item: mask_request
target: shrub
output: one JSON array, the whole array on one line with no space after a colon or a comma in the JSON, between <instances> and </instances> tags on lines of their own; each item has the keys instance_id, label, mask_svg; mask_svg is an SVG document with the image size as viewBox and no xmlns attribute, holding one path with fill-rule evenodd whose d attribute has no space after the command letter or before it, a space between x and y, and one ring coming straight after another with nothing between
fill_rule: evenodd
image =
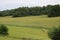
<instances>
[{"instance_id":1,"label":"shrub","mask_svg":"<svg viewBox=\"0 0 60 40\"><path fill-rule=\"evenodd\" d=\"M56 27L52 27L54 28L48 32L49 37L53 40L60 40L60 26Z\"/></svg>"},{"instance_id":2,"label":"shrub","mask_svg":"<svg viewBox=\"0 0 60 40\"><path fill-rule=\"evenodd\" d=\"M0 34L3 35L8 35L8 28L4 25L0 25Z\"/></svg>"}]
</instances>

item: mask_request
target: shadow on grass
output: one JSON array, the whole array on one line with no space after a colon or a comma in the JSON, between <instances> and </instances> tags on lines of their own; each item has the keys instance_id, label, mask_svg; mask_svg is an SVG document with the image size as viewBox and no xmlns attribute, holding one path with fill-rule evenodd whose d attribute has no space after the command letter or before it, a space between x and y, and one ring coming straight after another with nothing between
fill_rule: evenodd
<instances>
[{"instance_id":1,"label":"shadow on grass","mask_svg":"<svg viewBox=\"0 0 60 40\"><path fill-rule=\"evenodd\" d=\"M18 37L8 36L6 37L17 39L28 40L39 40L41 39L37 39L29 38L22 38Z\"/></svg>"}]
</instances>

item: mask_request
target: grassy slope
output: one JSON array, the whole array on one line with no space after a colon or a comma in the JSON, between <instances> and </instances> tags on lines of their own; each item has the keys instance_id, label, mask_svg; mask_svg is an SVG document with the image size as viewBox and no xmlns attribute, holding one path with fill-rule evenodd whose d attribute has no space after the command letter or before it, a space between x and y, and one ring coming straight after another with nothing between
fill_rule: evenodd
<instances>
[{"instance_id":1,"label":"grassy slope","mask_svg":"<svg viewBox=\"0 0 60 40\"><path fill-rule=\"evenodd\" d=\"M41 27L46 28L50 28L51 27L60 25L60 17L50 18L45 17L47 16L32 16L30 17L24 17L18 18L4 17L0 17L0 24L4 24L8 26L9 30L9 34L11 34L9 36L11 37L4 37L0 36L0 39L3 40L20 40L20 38L30 38L37 39L41 40L39 39L44 40L49 40L47 33L47 32L40 29Z\"/></svg>"}]
</instances>

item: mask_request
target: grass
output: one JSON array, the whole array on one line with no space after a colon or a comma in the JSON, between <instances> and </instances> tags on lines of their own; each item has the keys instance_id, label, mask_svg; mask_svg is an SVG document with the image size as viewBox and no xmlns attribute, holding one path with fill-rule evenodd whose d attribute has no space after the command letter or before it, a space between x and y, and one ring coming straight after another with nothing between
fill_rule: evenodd
<instances>
[{"instance_id":1,"label":"grass","mask_svg":"<svg viewBox=\"0 0 60 40\"><path fill-rule=\"evenodd\" d=\"M20 17L16 18L6 17L0 17L0 24L4 24L8 27L9 31L9 36L4 36L6 37L0 36L0 39L3 40L23 40L23 38L28 38L26 39L30 38L34 40L36 39L37 40L50 40L50 38L48 38L47 29L49 28L51 28L55 26L56 26L56 27L60 25L60 17L50 18L49 18L46 16L30 16L28 17ZM46 29L44 28L48 28Z\"/></svg>"},{"instance_id":2,"label":"grass","mask_svg":"<svg viewBox=\"0 0 60 40\"><path fill-rule=\"evenodd\" d=\"M21 38L28 38L41 40L49 40L47 33L48 32L45 32L40 29L31 28L23 27L17 27L13 26L15 27L11 26L8 26L9 30L9 35L10 36L6 37L1 38L3 37L1 35L0 39L3 39L9 40L7 39L12 40L21 40Z\"/></svg>"}]
</instances>

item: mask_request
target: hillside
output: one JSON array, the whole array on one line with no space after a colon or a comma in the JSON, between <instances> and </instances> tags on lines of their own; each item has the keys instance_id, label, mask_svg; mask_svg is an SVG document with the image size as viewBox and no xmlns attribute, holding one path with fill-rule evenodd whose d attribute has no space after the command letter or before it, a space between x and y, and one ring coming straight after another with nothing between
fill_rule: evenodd
<instances>
[{"instance_id":1,"label":"hillside","mask_svg":"<svg viewBox=\"0 0 60 40\"><path fill-rule=\"evenodd\" d=\"M48 36L47 32L49 28L56 27L60 25L60 17L55 17L49 18L46 16L30 16L26 17L20 17L16 18L6 17L0 17L0 24L3 24L7 26L9 30L9 36L3 36L5 37L1 36L0 35L0 39L3 40L23 40L27 39L27 40L31 39L32 40L50 40L50 38ZM24 38L25 38L25 39L24 39Z\"/></svg>"}]
</instances>

